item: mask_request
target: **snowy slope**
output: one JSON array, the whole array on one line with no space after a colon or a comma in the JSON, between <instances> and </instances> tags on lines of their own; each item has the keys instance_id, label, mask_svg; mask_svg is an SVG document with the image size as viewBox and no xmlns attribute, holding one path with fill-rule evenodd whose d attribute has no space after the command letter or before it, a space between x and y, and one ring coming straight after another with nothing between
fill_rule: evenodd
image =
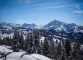
<instances>
[{"instance_id":1,"label":"snowy slope","mask_svg":"<svg viewBox=\"0 0 83 60\"><path fill-rule=\"evenodd\" d=\"M13 51L9 49L10 47L9 46L0 46L0 53L4 53L8 55L6 56L6 60L52 60L44 56L39 54L30 54L26 52L14 52ZM3 60L4 59L4 57L1 57L1 55L0 55L0 60ZM10 53L9 52L10 52ZM9 54L8 54L9 53Z\"/></svg>"},{"instance_id":2,"label":"snowy slope","mask_svg":"<svg viewBox=\"0 0 83 60\"><path fill-rule=\"evenodd\" d=\"M30 54L23 52L14 52L12 53L7 56L7 60L52 60L48 58L39 54Z\"/></svg>"},{"instance_id":3,"label":"snowy slope","mask_svg":"<svg viewBox=\"0 0 83 60\"><path fill-rule=\"evenodd\" d=\"M54 29L54 30L59 31L63 31L67 32L67 28L64 27L63 24L59 27Z\"/></svg>"},{"instance_id":4,"label":"snowy slope","mask_svg":"<svg viewBox=\"0 0 83 60\"><path fill-rule=\"evenodd\" d=\"M0 46L0 53L3 53L14 52L8 48L12 48L11 47L3 45L4 46Z\"/></svg>"},{"instance_id":5,"label":"snowy slope","mask_svg":"<svg viewBox=\"0 0 83 60\"><path fill-rule=\"evenodd\" d=\"M78 33L79 32L83 33L83 26L75 26L71 28L74 30L74 33Z\"/></svg>"}]
</instances>

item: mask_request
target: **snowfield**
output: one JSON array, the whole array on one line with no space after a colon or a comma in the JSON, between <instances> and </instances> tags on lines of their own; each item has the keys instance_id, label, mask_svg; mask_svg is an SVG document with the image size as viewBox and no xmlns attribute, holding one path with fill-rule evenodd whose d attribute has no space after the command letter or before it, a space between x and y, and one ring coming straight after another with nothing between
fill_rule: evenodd
<instances>
[{"instance_id":1,"label":"snowfield","mask_svg":"<svg viewBox=\"0 0 83 60\"><path fill-rule=\"evenodd\" d=\"M12 49L11 51L9 46L2 45L4 46L0 46L0 53L4 53L13 52Z\"/></svg>"},{"instance_id":2,"label":"snowfield","mask_svg":"<svg viewBox=\"0 0 83 60\"><path fill-rule=\"evenodd\" d=\"M38 54L30 54L26 52L12 52L12 50L8 49L10 47L6 46L8 47L4 46L0 46L0 53L6 52L4 53L8 56L6 56L6 60L52 60L42 55ZM1 54L0 56L0 60L4 60L4 57L1 57ZM9 54L9 52L10 52L10 53Z\"/></svg>"},{"instance_id":3,"label":"snowfield","mask_svg":"<svg viewBox=\"0 0 83 60\"><path fill-rule=\"evenodd\" d=\"M7 56L7 60L52 60L44 56L37 54L30 54L23 52L14 52L12 53Z\"/></svg>"}]
</instances>

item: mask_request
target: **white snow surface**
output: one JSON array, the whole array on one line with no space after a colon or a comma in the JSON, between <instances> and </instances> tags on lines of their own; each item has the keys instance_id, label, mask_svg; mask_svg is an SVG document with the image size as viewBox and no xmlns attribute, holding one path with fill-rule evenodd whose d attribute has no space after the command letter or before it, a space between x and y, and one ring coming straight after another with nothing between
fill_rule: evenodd
<instances>
[{"instance_id":1,"label":"white snow surface","mask_svg":"<svg viewBox=\"0 0 83 60\"><path fill-rule=\"evenodd\" d=\"M8 50L9 46L0 46L0 52L5 52L6 53L11 52L11 53L6 56L6 60L52 60L42 55L38 54L30 54L26 52L22 51L24 52L12 52L13 51L9 49ZM1 58L0 59L1 60L5 59L3 58L5 57Z\"/></svg>"},{"instance_id":2,"label":"white snow surface","mask_svg":"<svg viewBox=\"0 0 83 60\"><path fill-rule=\"evenodd\" d=\"M74 29L74 33L82 32L83 34L83 28L82 30L81 26L74 26L73 29Z\"/></svg>"},{"instance_id":3,"label":"white snow surface","mask_svg":"<svg viewBox=\"0 0 83 60\"><path fill-rule=\"evenodd\" d=\"M23 52L15 52L11 53L11 54L7 56L7 60L52 60L48 58L39 54L30 54Z\"/></svg>"},{"instance_id":4,"label":"white snow surface","mask_svg":"<svg viewBox=\"0 0 83 60\"><path fill-rule=\"evenodd\" d=\"M40 29L45 25L38 25L34 28Z\"/></svg>"},{"instance_id":5,"label":"white snow surface","mask_svg":"<svg viewBox=\"0 0 83 60\"><path fill-rule=\"evenodd\" d=\"M63 31L68 32L67 30L63 25L63 24L59 27L54 29L54 30L59 31L65 30Z\"/></svg>"},{"instance_id":6,"label":"white snow surface","mask_svg":"<svg viewBox=\"0 0 83 60\"><path fill-rule=\"evenodd\" d=\"M53 37L53 41L56 42L56 39L59 44L60 40L55 38L54 38Z\"/></svg>"},{"instance_id":7,"label":"white snow surface","mask_svg":"<svg viewBox=\"0 0 83 60\"><path fill-rule=\"evenodd\" d=\"M4 46L0 46L0 53L6 53L11 52L13 51L7 48L11 48L8 46L2 45Z\"/></svg>"},{"instance_id":8,"label":"white snow surface","mask_svg":"<svg viewBox=\"0 0 83 60\"><path fill-rule=\"evenodd\" d=\"M38 54L29 54L25 52L14 52L12 53L7 56L7 60L52 60L42 55Z\"/></svg>"},{"instance_id":9,"label":"white snow surface","mask_svg":"<svg viewBox=\"0 0 83 60\"><path fill-rule=\"evenodd\" d=\"M2 34L0 35L1 39L6 38L6 37L13 38L13 33L9 34Z\"/></svg>"},{"instance_id":10,"label":"white snow surface","mask_svg":"<svg viewBox=\"0 0 83 60\"><path fill-rule=\"evenodd\" d=\"M43 35L41 38L40 36L40 43L42 41L43 43L45 38Z\"/></svg>"}]
</instances>

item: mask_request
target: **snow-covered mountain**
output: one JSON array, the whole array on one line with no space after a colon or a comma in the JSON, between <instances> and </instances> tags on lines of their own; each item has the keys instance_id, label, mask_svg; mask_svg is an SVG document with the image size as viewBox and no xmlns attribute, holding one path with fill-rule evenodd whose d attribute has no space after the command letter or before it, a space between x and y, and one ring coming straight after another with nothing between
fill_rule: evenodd
<instances>
[{"instance_id":1,"label":"snow-covered mountain","mask_svg":"<svg viewBox=\"0 0 83 60\"><path fill-rule=\"evenodd\" d=\"M22 27L32 29L36 27L36 25L34 24L25 24L27 23L22 24L10 23L0 22L0 28L11 28L18 27Z\"/></svg>"},{"instance_id":2,"label":"snow-covered mountain","mask_svg":"<svg viewBox=\"0 0 83 60\"><path fill-rule=\"evenodd\" d=\"M74 23L67 23L56 20L52 21L45 25L40 29L44 29L50 31L48 32L56 33L65 34L69 33L73 34L78 33L79 35L79 33L83 34L83 26L77 25Z\"/></svg>"},{"instance_id":3,"label":"snow-covered mountain","mask_svg":"<svg viewBox=\"0 0 83 60\"><path fill-rule=\"evenodd\" d=\"M60 31L64 30L65 31L68 29L70 29L75 26L78 26L74 23L70 23L70 24L56 20L52 21L46 25L42 27L44 28L42 29L52 29Z\"/></svg>"},{"instance_id":4,"label":"snow-covered mountain","mask_svg":"<svg viewBox=\"0 0 83 60\"><path fill-rule=\"evenodd\" d=\"M33 29L37 26L34 24L28 24L24 23L24 25L23 23L21 27L32 29Z\"/></svg>"},{"instance_id":5,"label":"snow-covered mountain","mask_svg":"<svg viewBox=\"0 0 83 60\"><path fill-rule=\"evenodd\" d=\"M9 26L4 22L0 22L0 28L12 28Z\"/></svg>"},{"instance_id":6,"label":"snow-covered mountain","mask_svg":"<svg viewBox=\"0 0 83 60\"><path fill-rule=\"evenodd\" d=\"M43 25L39 25L39 26L35 24L26 24L28 23L20 24L10 23L0 22L0 28L6 28L10 29L16 27L21 27L29 29L37 29L35 28L39 29L52 30L56 30L54 31L59 32L63 31L67 33L73 31L74 33L81 32L83 33L83 26L76 25L75 23L67 23L56 20L54 20L52 21L47 24L42 26Z\"/></svg>"},{"instance_id":7,"label":"snow-covered mountain","mask_svg":"<svg viewBox=\"0 0 83 60\"><path fill-rule=\"evenodd\" d=\"M83 26L75 26L73 28L72 26L72 31L73 29L75 34L76 33L82 32L83 34Z\"/></svg>"}]
</instances>

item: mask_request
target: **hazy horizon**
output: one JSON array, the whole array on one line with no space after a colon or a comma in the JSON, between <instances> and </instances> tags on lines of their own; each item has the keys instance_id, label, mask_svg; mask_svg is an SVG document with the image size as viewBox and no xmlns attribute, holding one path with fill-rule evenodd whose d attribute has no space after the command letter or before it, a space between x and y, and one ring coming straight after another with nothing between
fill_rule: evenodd
<instances>
[{"instance_id":1,"label":"hazy horizon","mask_svg":"<svg viewBox=\"0 0 83 60\"><path fill-rule=\"evenodd\" d=\"M57 19L55 19L51 21L46 23L46 24L40 24L40 25L33 23L29 23L23 22L25 23L19 23L7 22L0 21L0 22L7 23L19 24L22 24L20 25L25 24L34 24L39 26L43 26L53 21ZM64 21L56 20L61 22L64 23L71 24L73 23L62 22ZM83 26L83 25L74 23L74 24L78 25Z\"/></svg>"},{"instance_id":2,"label":"hazy horizon","mask_svg":"<svg viewBox=\"0 0 83 60\"><path fill-rule=\"evenodd\" d=\"M0 21L10 23L19 23L17 24L29 23L29 24L33 23L37 25L44 25L50 22L51 21L56 20L54 19L67 23L74 23L78 25L83 25L83 1L81 0L68 0L70 1L66 0L0 0Z\"/></svg>"}]
</instances>

